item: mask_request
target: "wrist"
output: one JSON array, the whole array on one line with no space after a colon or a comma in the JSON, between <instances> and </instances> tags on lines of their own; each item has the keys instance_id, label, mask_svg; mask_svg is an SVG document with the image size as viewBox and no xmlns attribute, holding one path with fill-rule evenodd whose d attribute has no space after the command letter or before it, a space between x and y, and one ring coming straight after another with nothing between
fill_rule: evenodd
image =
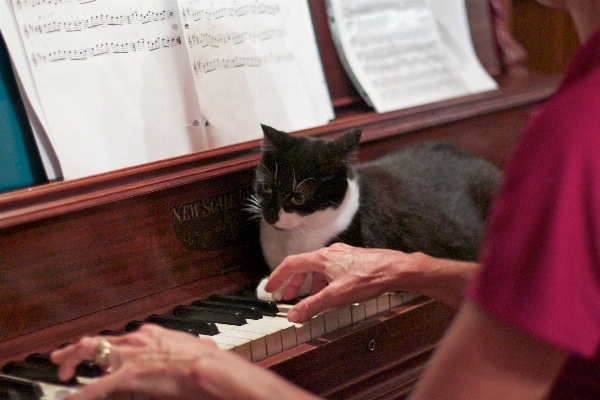
<instances>
[{"instance_id":1,"label":"wrist","mask_svg":"<svg viewBox=\"0 0 600 400\"><path fill-rule=\"evenodd\" d=\"M396 290L400 290L419 293L439 301L450 306L457 308L463 300L463 293L466 286L479 270L481 265L471 262L450 260L433 257L423 253L416 252L409 254L407 260L403 260L396 265L398 272L396 278Z\"/></svg>"}]
</instances>

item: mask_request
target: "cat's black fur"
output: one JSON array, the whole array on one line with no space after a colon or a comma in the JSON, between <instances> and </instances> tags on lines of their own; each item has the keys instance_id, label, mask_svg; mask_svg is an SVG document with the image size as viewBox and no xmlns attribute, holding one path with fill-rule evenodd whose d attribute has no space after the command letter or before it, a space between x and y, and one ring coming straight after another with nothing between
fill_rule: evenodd
<instances>
[{"instance_id":1,"label":"cat's black fur","mask_svg":"<svg viewBox=\"0 0 600 400\"><path fill-rule=\"evenodd\" d=\"M254 195L249 210L261 219L261 243L267 264L273 270L285 256L297 252L311 251L338 241L361 247L397 249L406 252L422 252L436 257L472 261L476 259L492 197L501 177L500 171L490 163L463 152L448 142L425 142L404 147L391 154L371 162L354 165L350 162L359 145L360 131L350 131L333 141L291 135L263 125L264 139L263 155L256 174ZM321 229L318 225L345 208L346 222L335 221L342 226L316 239ZM290 229L296 222L297 216L309 217L310 229L303 225ZM353 212L350 193L358 187L357 209ZM283 224L279 228L275 229L272 224ZM307 242L305 248L300 244L303 239ZM280 219L280 210L286 213Z\"/></svg>"}]
</instances>

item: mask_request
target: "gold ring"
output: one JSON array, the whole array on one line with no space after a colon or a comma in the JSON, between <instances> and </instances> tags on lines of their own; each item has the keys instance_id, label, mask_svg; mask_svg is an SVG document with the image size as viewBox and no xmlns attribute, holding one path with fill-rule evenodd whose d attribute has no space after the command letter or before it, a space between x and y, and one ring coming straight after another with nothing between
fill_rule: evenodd
<instances>
[{"instance_id":1,"label":"gold ring","mask_svg":"<svg viewBox=\"0 0 600 400\"><path fill-rule=\"evenodd\" d=\"M106 339L101 339L96 348L95 355L95 363L102 368L107 368L109 365L108 357L110 353L111 349L111 345Z\"/></svg>"}]
</instances>

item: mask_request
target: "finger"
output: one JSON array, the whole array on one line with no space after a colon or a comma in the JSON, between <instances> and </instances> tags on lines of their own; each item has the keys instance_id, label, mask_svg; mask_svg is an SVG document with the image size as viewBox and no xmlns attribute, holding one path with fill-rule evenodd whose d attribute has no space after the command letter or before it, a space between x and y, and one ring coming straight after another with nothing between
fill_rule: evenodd
<instances>
[{"instance_id":1,"label":"finger","mask_svg":"<svg viewBox=\"0 0 600 400\"><path fill-rule=\"evenodd\" d=\"M324 310L333 306L330 301L329 288L327 287L316 294L304 298L288 311L287 317L290 322L304 322L309 320L313 316Z\"/></svg>"},{"instance_id":2,"label":"finger","mask_svg":"<svg viewBox=\"0 0 600 400\"><path fill-rule=\"evenodd\" d=\"M131 379L125 379L116 372L114 373L108 374L88 384L83 386L75 393L65 399L66 400L85 400L102 398L107 395L114 392L125 389L120 387L121 384L125 382L131 384Z\"/></svg>"},{"instance_id":3,"label":"finger","mask_svg":"<svg viewBox=\"0 0 600 400\"><path fill-rule=\"evenodd\" d=\"M315 252L310 253L305 253L286 257L282 263L272 272L264 289L269 292L272 292L278 289L294 274L307 274L318 270L318 257Z\"/></svg>"},{"instance_id":4,"label":"finger","mask_svg":"<svg viewBox=\"0 0 600 400\"><path fill-rule=\"evenodd\" d=\"M325 288L328 284L328 281L324 274L320 273L315 273L312 278L311 295L315 294L319 292Z\"/></svg>"},{"instance_id":5,"label":"finger","mask_svg":"<svg viewBox=\"0 0 600 400\"><path fill-rule=\"evenodd\" d=\"M282 295L284 300L288 300L297 297L299 291L301 287L304 283L307 277L307 274L294 274L289 277L286 283Z\"/></svg>"},{"instance_id":6,"label":"finger","mask_svg":"<svg viewBox=\"0 0 600 400\"><path fill-rule=\"evenodd\" d=\"M67 380L74 376L76 367L83 360L95 358L95 352L99 342L99 339L88 337L84 337L77 343L55 351L51 355L51 361L59 365L58 375L63 380Z\"/></svg>"}]
</instances>

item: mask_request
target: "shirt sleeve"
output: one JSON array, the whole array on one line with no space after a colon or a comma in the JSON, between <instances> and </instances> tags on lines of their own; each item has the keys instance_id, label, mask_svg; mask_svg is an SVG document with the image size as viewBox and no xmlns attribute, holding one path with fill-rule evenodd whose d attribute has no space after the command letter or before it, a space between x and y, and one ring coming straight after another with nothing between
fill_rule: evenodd
<instances>
[{"instance_id":1,"label":"shirt sleeve","mask_svg":"<svg viewBox=\"0 0 600 400\"><path fill-rule=\"evenodd\" d=\"M558 112L562 105L550 104L535 112L513 155L497 197L493 205L480 257L483 267L479 275L466 290L466 296L491 314L544 341L585 357L591 357L596 353L600 334L600 130L584 120L580 123L568 120L569 113Z\"/></svg>"}]
</instances>

